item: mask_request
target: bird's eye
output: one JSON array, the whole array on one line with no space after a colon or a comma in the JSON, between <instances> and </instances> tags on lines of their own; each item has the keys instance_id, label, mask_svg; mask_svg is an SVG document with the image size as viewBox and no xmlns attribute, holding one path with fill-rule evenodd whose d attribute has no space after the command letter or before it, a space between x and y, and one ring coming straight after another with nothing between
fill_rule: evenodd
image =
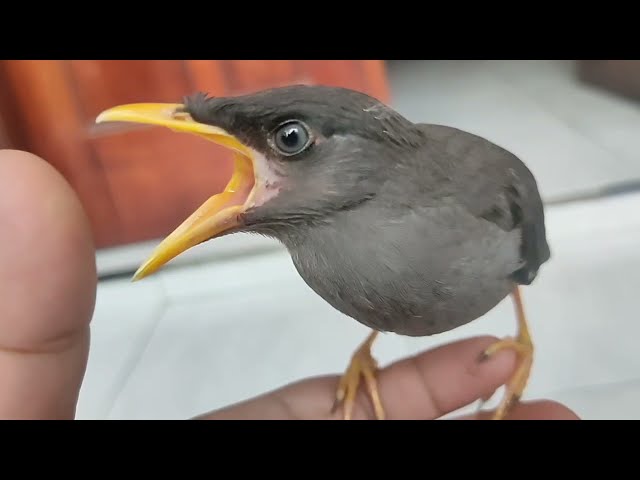
<instances>
[{"instance_id":1,"label":"bird's eye","mask_svg":"<svg viewBox=\"0 0 640 480\"><path fill-rule=\"evenodd\" d=\"M281 153L288 156L297 154L303 151L310 143L311 136L306 126L300 122L296 121L291 121L279 126L276 130L274 136L274 144Z\"/></svg>"}]
</instances>

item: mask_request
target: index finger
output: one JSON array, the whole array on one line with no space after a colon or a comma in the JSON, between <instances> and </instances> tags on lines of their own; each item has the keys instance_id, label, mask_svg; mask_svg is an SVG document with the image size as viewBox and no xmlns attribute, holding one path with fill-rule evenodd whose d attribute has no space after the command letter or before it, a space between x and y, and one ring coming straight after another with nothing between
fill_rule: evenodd
<instances>
[{"instance_id":1,"label":"index finger","mask_svg":"<svg viewBox=\"0 0 640 480\"><path fill-rule=\"evenodd\" d=\"M401 360L379 371L378 384L381 397L388 419L435 419L467 405L480 398L488 396L508 380L514 369L516 357L513 352L503 351L485 362L478 362L479 355L497 339L487 336L458 341L438 347L411 358ZM334 402L339 376L330 376L301 381L238 405L204 415L208 419L239 418L308 419L341 418L342 413L339 409L333 416L329 413ZM353 413L353 419L375 419L371 403L363 386L359 391Z\"/></svg>"}]
</instances>

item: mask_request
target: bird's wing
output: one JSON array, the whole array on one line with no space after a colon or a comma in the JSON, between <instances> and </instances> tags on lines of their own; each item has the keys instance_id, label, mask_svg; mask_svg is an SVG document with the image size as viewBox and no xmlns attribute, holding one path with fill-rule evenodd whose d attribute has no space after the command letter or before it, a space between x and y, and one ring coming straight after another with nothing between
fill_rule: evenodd
<instances>
[{"instance_id":1,"label":"bird's wing","mask_svg":"<svg viewBox=\"0 0 640 480\"><path fill-rule=\"evenodd\" d=\"M422 126L428 137L440 144L445 161L451 174L452 186L451 190L460 204L476 217L492 223L506 231L521 230L521 257L523 266L513 274L514 280L521 284L528 285L534 280L541 265L550 258L550 251L546 238L545 222L543 205L533 174L517 156L481 137L449 127L432 125Z\"/></svg>"}]
</instances>

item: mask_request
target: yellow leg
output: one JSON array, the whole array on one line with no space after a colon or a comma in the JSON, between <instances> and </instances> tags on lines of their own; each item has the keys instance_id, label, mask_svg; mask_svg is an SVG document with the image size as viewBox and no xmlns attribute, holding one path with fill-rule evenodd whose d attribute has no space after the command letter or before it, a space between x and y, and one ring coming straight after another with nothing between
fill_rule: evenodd
<instances>
[{"instance_id":1,"label":"yellow leg","mask_svg":"<svg viewBox=\"0 0 640 480\"><path fill-rule=\"evenodd\" d=\"M519 357L519 361L515 372L506 386L506 391L502 400L493 416L494 421L506 418L510 409L520 400L528 382L533 362L533 356L534 348L528 326L524 309L523 303L519 286L516 286L512 294L518 322L518 333L515 339L508 338L497 342L490 346L482 355L481 360L486 360L500 351L509 348L515 350Z\"/></svg>"},{"instance_id":2,"label":"yellow leg","mask_svg":"<svg viewBox=\"0 0 640 480\"><path fill-rule=\"evenodd\" d=\"M354 404L361 377L364 377L374 409L377 420L383 420L385 415L380 398L377 385L376 376L378 366L376 360L372 357L371 350L373 344L378 335L378 331L373 331L355 352L347 369L340 381L336 394L336 400L331 412L335 412L340 405L344 405L344 419L347 420L351 419Z\"/></svg>"}]
</instances>

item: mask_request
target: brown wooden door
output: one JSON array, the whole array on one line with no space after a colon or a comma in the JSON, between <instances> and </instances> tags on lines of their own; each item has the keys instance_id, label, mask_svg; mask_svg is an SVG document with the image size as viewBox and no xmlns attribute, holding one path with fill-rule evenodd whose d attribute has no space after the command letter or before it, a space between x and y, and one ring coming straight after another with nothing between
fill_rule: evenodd
<instances>
[{"instance_id":1,"label":"brown wooden door","mask_svg":"<svg viewBox=\"0 0 640 480\"><path fill-rule=\"evenodd\" d=\"M222 190L232 170L228 152L206 141L190 135L177 135L166 129L134 125L94 124L95 118L103 109L129 102L179 102L183 96L200 90L215 95L232 95L294 83L326 84L354 88L388 101L388 91L383 63L379 61L250 61L243 60L196 61L4 61L0 67L0 89L7 93L0 100L0 125L11 119L13 146L34 152L53 164L69 181L80 197L91 220L98 248L164 237L208 197Z\"/></svg>"}]
</instances>

